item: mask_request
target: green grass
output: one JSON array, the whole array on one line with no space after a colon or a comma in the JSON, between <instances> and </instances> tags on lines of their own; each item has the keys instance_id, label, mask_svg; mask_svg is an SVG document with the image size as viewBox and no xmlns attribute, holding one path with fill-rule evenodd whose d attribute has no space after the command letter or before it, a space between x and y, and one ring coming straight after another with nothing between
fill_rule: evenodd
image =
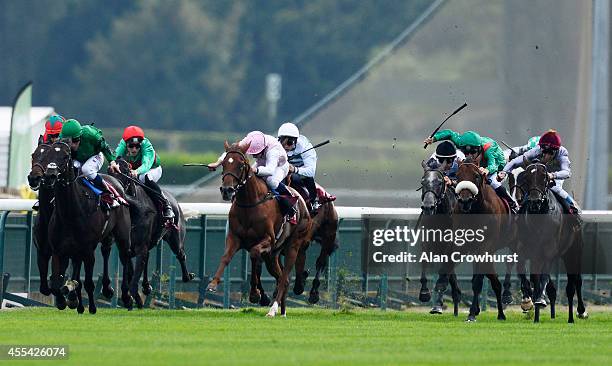
<instances>
[{"instance_id":1,"label":"green grass","mask_svg":"<svg viewBox=\"0 0 612 366\"><path fill-rule=\"evenodd\" d=\"M96 365L190 365L203 364L226 365L370 365L377 364L514 365L532 363L539 365L605 365L612 361L612 312L594 312L588 320L576 320L577 324L566 324L567 314L562 312L556 320L550 320L547 313L540 324L534 324L517 311L507 311L508 321L498 322L491 310L480 315L477 323L464 324L465 313L456 319L451 315L433 316L420 312L405 312L370 310L337 311L308 309L289 309L287 318L265 319L265 309L179 311L157 310L132 311L100 309L97 315L78 315L74 312L40 308L0 312L0 344L65 344L70 346L70 358L61 364ZM27 365L33 361L20 361L19 365Z\"/></svg>"}]
</instances>

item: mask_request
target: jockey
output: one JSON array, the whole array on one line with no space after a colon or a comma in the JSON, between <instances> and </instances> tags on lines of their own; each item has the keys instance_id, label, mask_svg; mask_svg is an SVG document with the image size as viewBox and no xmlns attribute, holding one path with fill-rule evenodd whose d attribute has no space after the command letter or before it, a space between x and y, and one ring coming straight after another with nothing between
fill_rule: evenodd
<instances>
[{"instance_id":1,"label":"jockey","mask_svg":"<svg viewBox=\"0 0 612 366\"><path fill-rule=\"evenodd\" d=\"M517 157L506 164L502 172L499 173L502 178L509 172L523 163L525 157L529 162L537 159L544 163L548 167L556 162L557 166L554 172L548 173L550 179L555 181L555 185L550 189L561 198L561 202L569 214L578 214L580 210L573 198L562 188L563 182L571 176L571 171L568 150L561 145L561 139L559 135L556 131L551 129L542 135L539 139L538 146L525 152L523 155Z\"/></svg>"},{"instance_id":2,"label":"jockey","mask_svg":"<svg viewBox=\"0 0 612 366\"><path fill-rule=\"evenodd\" d=\"M100 130L90 125L82 126L76 119L69 119L63 125L60 135L60 139L65 140L71 148L74 167L80 169L81 173L97 188L103 192L101 196L102 201L109 205L109 207L116 207L120 204L112 198L112 194L106 187L101 176L98 173L102 166L105 158L110 161L115 160L114 153L104 138Z\"/></svg>"},{"instance_id":3,"label":"jockey","mask_svg":"<svg viewBox=\"0 0 612 366\"><path fill-rule=\"evenodd\" d=\"M246 153L252 155L256 160L252 167L256 175L264 179L271 191L276 194L283 214L288 220L294 222L297 211L290 199L292 195L283 181L289 172L289 164L287 160L287 155L284 148L276 138L259 131L252 131L238 143L242 147L248 147ZM224 160L226 153L223 153L215 163L207 164L210 170L216 169Z\"/></svg>"},{"instance_id":4,"label":"jockey","mask_svg":"<svg viewBox=\"0 0 612 366\"><path fill-rule=\"evenodd\" d=\"M437 145L435 153L434 152L426 163L426 165L431 169L439 169L444 173L445 177L444 179L447 185L452 185L452 180L456 180L456 173L458 169L459 162L465 159L465 155L460 151L458 151L453 143L449 141L444 141Z\"/></svg>"},{"instance_id":5,"label":"jockey","mask_svg":"<svg viewBox=\"0 0 612 366\"><path fill-rule=\"evenodd\" d=\"M316 187L314 178L316 173L317 157L316 151L312 149L312 145L306 137L300 134L298 127L294 124L289 122L281 125L277 133L277 137L287 154L289 162L289 172L291 175L291 181L297 185L305 187L308 191L312 210L311 214L314 215L320 207L318 200Z\"/></svg>"},{"instance_id":6,"label":"jockey","mask_svg":"<svg viewBox=\"0 0 612 366\"><path fill-rule=\"evenodd\" d=\"M65 121L64 117L58 114L51 114L47 119L45 123L45 130L44 135L40 136L38 142L39 146L42 143L51 144L59 140L59 136L62 129L63 124Z\"/></svg>"},{"instance_id":7,"label":"jockey","mask_svg":"<svg viewBox=\"0 0 612 366\"><path fill-rule=\"evenodd\" d=\"M466 131L463 135L449 129L439 131L432 137L427 138L423 143L430 144L437 141L448 140L452 141L467 157L475 159L482 155L480 170L481 174L486 175L488 182L498 195L508 203L512 212L516 212L516 203L498 179L496 173L504 167L506 162L503 152L495 140L487 137L482 137L477 133L473 131Z\"/></svg>"},{"instance_id":8,"label":"jockey","mask_svg":"<svg viewBox=\"0 0 612 366\"><path fill-rule=\"evenodd\" d=\"M518 156L522 155L526 152L538 146L538 141L539 143L540 136L532 136L525 145L513 147L514 148L505 151L504 154L505 156L509 156L508 160L512 160Z\"/></svg>"},{"instance_id":9,"label":"jockey","mask_svg":"<svg viewBox=\"0 0 612 366\"><path fill-rule=\"evenodd\" d=\"M128 126L123 133L122 139L119 143L115 152L117 158L121 157L129 163L131 168L129 175L134 178L137 178L148 187L157 193L149 196L161 203L162 208L162 216L166 219L171 219L175 216L172 208L169 202L163 193L157 182L162 176L162 168L160 164L160 158L156 153L150 140L146 138L143 130L137 126ZM114 159L110 164L110 170L116 172L121 172L118 165Z\"/></svg>"}]
</instances>

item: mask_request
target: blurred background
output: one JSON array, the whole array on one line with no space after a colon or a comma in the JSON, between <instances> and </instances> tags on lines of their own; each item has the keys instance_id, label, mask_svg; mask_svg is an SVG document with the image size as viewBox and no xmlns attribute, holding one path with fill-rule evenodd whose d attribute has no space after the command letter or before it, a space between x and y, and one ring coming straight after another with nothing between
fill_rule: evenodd
<instances>
[{"instance_id":1,"label":"blurred background","mask_svg":"<svg viewBox=\"0 0 612 366\"><path fill-rule=\"evenodd\" d=\"M62 115L101 127L112 146L116 146L125 125L141 124L161 156L164 173L161 183L178 194L181 201L219 202L219 178L200 168L184 168L183 162L212 162L223 149L223 140L236 140L255 128L273 134L283 121L294 120L314 144L330 138L332 143L319 149L318 181L339 197L337 204L347 206L419 207L420 162L434 152L432 147L424 151L422 141L451 112L465 102L469 105L444 126L460 131L470 129L513 146L525 144L530 137L555 127L571 153L573 174L566 187L586 208L607 208L609 203L609 75L609 1L539 0L415 0L359 1L355 0L265 1L101 1L0 0L0 105L10 107L22 85L32 80L32 106L48 106ZM11 118L1 117L0 158L8 159L6 143Z\"/></svg>"}]
</instances>

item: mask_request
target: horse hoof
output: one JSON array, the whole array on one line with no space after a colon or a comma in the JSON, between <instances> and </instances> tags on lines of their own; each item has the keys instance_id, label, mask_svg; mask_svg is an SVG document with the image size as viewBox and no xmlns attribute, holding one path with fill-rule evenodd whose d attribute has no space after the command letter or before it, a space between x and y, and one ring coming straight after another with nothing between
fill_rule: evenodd
<instances>
[{"instance_id":1,"label":"horse hoof","mask_svg":"<svg viewBox=\"0 0 612 366\"><path fill-rule=\"evenodd\" d=\"M504 291L503 295L502 296L502 304L507 305L509 305L513 303L513 299L512 294L508 291Z\"/></svg>"},{"instance_id":2,"label":"horse hoof","mask_svg":"<svg viewBox=\"0 0 612 366\"><path fill-rule=\"evenodd\" d=\"M62 295L61 297L56 297L56 305L57 309L62 310L64 310L65 309L67 304L66 303L65 299Z\"/></svg>"},{"instance_id":3,"label":"horse hoof","mask_svg":"<svg viewBox=\"0 0 612 366\"><path fill-rule=\"evenodd\" d=\"M75 309L77 308L79 304L78 299L74 298L76 299L69 299L68 302L68 307L71 309Z\"/></svg>"},{"instance_id":4,"label":"horse hoof","mask_svg":"<svg viewBox=\"0 0 612 366\"><path fill-rule=\"evenodd\" d=\"M194 279L195 277L195 273L191 273L191 272L186 275L183 275L182 280L184 282L188 282Z\"/></svg>"},{"instance_id":5,"label":"horse hoof","mask_svg":"<svg viewBox=\"0 0 612 366\"><path fill-rule=\"evenodd\" d=\"M258 290L255 292L251 292L249 295L249 302L253 304L259 304L260 300L261 300L261 296Z\"/></svg>"},{"instance_id":6,"label":"horse hoof","mask_svg":"<svg viewBox=\"0 0 612 366\"><path fill-rule=\"evenodd\" d=\"M47 296L51 295L51 289L46 286L45 287L41 286L39 290L41 294L45 295L43 296Z\"/></svg>"},{"instance_id":7,"label":"horse hoof","mask_svg":"<svg viewBox=\"0 0 612 366\"><path fill-rule=\"evenodd\" d=\"M206 289L206 291L212 293L216 293L217 291L217 285L211 284L209 284Z\"/></svg>"},{"instance_id":8,"label":"horse hoof","mask_svg":"<svg viewBox=\"0 0 612 366\"><path fill-rule=\"evenodd\" d=\"M142 291L145 296L149 296L152 292L152 286L148 283L142 285Z\"/></svg>"},{"instance_id":9,"label":"horse hoof","mask_svg":"<svg viewBox=\"0 0 612 366\"><path fill-rule=\"evenodd\" d=\"M301 284L296 283L296 285L294 287L293 291L295 295L301 295L304 291L304 286L300 283Z\"/></svg>"},{"instance_id":10,"label":"horse hoof","mask_svg":"<svg viewBox=\"0 0 612 366\"><path fill-rule=\"evenodd\" d=\"M534 305L531 299L532 298L526 298L524 299L523 299L520 306L523 311L526 312L533 309Z\"/></svg>"},{"instance_id":11,"label":"horse hoof","mask_svg":"<svg viewBox=\"0 0 612 366\"><path fill-rule=\"evenodd\" d=\"M473 315L469 315L467 319L466 318L466 322L470 323L472 322L476 322L476 317Z\"/></svg>"},{"instance_id":12,"label":"horse hoof","mask_svg":"<svg viewBox=\"0 0 612 366\"><path fill-rule=\"evenodd\" d=\"M122 300L124 307L128 309L128 310L132 310L133 307L134 299L131 295L126 295L128 296L123 295L125 296L122 296Z\"/></svg>"},{"instance_id":13,"label":"horse hoof","mask_svg":"<svg viewBox=\"0 0 612 366\"><path fill-rule=\"evenodd\" d=\"M79 304L77 308L78 315L79 314L83 314L85 309L84 310L84 306L81 304Z\"/></svg>"},{"instance_id":14,"label":"horse hoof","mask_svg":"<svg viewBox=\"0 0 612 366\"><path fill-rule=\"evenodd\" d=\"M432 314L442 314L443 312L443 308L440 306L437 305L433 307L432 308L429 313Z\"/></svg>"},{"instance_id":15,"label":"horse hoof","mask_svg":"<svg viewBox=\"0 0 612 366\"><path fill-rule=\"evenodd\" d=\"M420 301L424 303L429 302L431 299L431 291L427 289L425 290L421 290L419 296L419 301Z\"/></svg>"},{"instance_id":16,"label":"horse hoof","mask_svg":"<svg viewBox=\"0 0 612 366\"><path fill-rule=\"evenodd\" d=\"M104 287L102 290L102 295L105 299L110 300L113 298L114 294L114 290L112 287L108 286L109 287Z\"/></svg>"},{"instance_id":17,"label":"horse hoof","mask_svg":"<svg viewBox=\"0 0 612 366\"><path fill-rule=\"evenodd\" d=\"M135 300L136 305L138 309L142 309L143 307L143 303L141 298L139 294L135 294L133 297Z\"/></svg>"},{"instance_id":18,"label":"horse hoof","mask_svg":"<svg viewBox=\"0 0 612 366\"><path fill-rule=\"evenodd\" d=\"M96 306L94 304L90 304L88 308L90 314L96 314L97 310Z\"/></svg>"},{"instance_id":19,"label":"horse hoof","mask_svg":"<svg viewBox=\"0 0 612 366\"><path fill-rule=\"evenodd\" d=\"M271 307L269 311L266 315L266 317L275 317L277 312L278 312L279 307L278 302L275 301Z\"/></svg>"},{"instance_id":20,"label":"horse hoof","mask_svg":"<svg viewBox=\"0 0 612 366\"><path fill-rule=\"evenodd\" d=\"M582 312L584 313L577 313L577 317L580 319L588 319L589 315L587 311Z\"/></svg>"},{"instance_id":21,"label":"horse hoof","mask_svg":"<svg viewBox=\"0 0 612 366\"><path fill-rule=\"evenodd\" d=\"M542 297L535 300L537 301L534 302L535 306L537 306L541 308L543 308L547 307L547 305L546 300Z\"/></svg>"},{"instance_id":22,"label":"horse hoof","mask_svg":"<svg viewBox=\"0 0 612 366\"><path fill-rule=\"evenodd\" d=\"M501 320L505 321L506 319L506 318L505 314L501 313L502 314L498 314L497 319L497 320Z\"/></svg>"},{"instance_id":23,"label":"horse hoof","mask_svg":"<svg viewBox=\"0 0 612 366\"><path fill-rule=\"evenodd\" d=\"M477 317L480 313L480 307L477 307L475 314Z\"/></svg>"},{"instance_id":24,"label":"horse hoof","mask_svg":"<svg viewBox=\"0 0 612 366\"><path fill-rule=\"evenodd\" d=\"M309 298L308 297L308 301L310 304L314 304L318 303L319 299L319 293L317 292L311 292Z\"/></svg>"},{"instance_id":25,"label":"horse hoof","mask_svg":"<svg viewBox=\"0 0 612 366\"><path fill-rule=\"evenodd\" d=\"M64 285L60 287L60 292L63 296L67 296L70 292L70 290L68 286Z\"/></svg>"},{"instance_id":26,"label":"horse hoof","mask_svg":"<svg viewBox=\"0 0 612 366\"><path fill-rule=\"evenodd\" d=\"M271 303L271 301L269 297L264 293L263 293L259 302L260 305L263 306L269 306Z\"/></svg>"}]
</instances>

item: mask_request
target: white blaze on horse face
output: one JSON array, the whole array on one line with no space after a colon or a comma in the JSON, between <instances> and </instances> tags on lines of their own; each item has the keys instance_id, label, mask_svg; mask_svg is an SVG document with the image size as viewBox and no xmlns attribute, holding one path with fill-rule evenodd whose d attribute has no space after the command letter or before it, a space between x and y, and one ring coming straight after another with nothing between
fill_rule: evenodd
<instances>
[{"instance_id":1,"label":"white blaze on horse face","mask_svg":"<svg viewBox=\"0 0 612 366\"><path fill-rule=\"evenodd\" d=\"M55 147L55 151L59 152L60 150L60 148L59 147Z\"/></svg>"},{"instance_id":2,"label":"white blaze on horse face","mask_svg":"<svg viewBox=\"0 0 612 366\"><path fill-rule=\"evenodd\" d=\"M535 173L536 172L536 168L534 168L529 172L531 173Z\"/></svg>"},{"instance_id":3,"label":"white blaze on horse face","mask_svg":"<svg viewBox=\"0 0 612 366\"><path fill-rule=\"evenodd\" d=\"M229 158L228 161L230 164L234 162L233 158Z\"/></svg>"}]
</instances>

